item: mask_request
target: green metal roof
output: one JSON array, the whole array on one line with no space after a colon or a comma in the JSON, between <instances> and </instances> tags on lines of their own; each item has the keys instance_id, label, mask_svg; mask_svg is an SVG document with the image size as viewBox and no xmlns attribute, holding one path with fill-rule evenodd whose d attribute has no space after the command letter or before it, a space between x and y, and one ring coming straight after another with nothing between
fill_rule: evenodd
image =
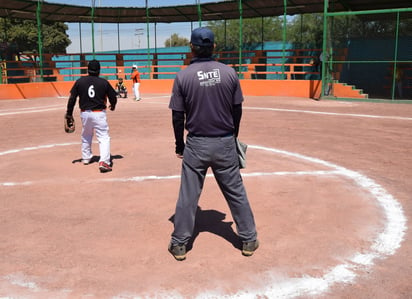
<instances>
[{"instance_id":1,"label":"green metal roof","mask_svg":"<svg viewBox=\"0 0 412 299\"><path fill-rule=\"evenodd\" d=\"M87 23L91 21L92 7L56 4L43 1L41 8L41 20L75 23ZM412 6L411 0L329 0L329 12L358 11L392 9L408 8ZM146 7L96 7L94 11L94 22L99 23L146 23ZM199 20L198 5L188 5L161 7L149 7L148 14L150 23L162 23L195 22ZM284 0L242 0L242 18L249 18L279 16L284 14ZM201 21L236 19L240 16L238 0L232 1L224 1L201 4ZM0 0L0 17L4 17L28 19L36 19L38 0ZM324 0L287 0L287 15L311 13L322 13L324 9Z\"/></svg>"}]
</instances>

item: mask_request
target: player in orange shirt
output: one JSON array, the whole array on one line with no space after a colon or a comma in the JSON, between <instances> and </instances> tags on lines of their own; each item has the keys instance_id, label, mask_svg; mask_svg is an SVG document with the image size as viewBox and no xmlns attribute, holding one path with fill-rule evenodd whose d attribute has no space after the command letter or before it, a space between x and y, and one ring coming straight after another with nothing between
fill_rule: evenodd
<instances>
[{"instance_id":1,"label":"player in orange shirt","mask_svg":"<svg viewBox=\"0 0 412 299\"><path fill-rule=\"evenodd\" d=\"M132 72L131 77L133 85L133 89L135 97L134 100L139 101L141 100L140 93L139 89L141 80L140 78L140 74L137 68L137 65L133 65L132 68Z\"/></svg>"}]
</instances>

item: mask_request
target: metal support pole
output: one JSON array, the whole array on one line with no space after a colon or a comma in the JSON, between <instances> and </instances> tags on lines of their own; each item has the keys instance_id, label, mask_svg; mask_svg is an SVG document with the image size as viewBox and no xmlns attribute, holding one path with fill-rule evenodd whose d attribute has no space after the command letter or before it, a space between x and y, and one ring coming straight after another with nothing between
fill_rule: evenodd
<instances>
[{"instance_id":1,"label":"metal support pole","mask_svg":"<svg viewBox=\"0 0 412 299\"><path fill-rule=\"evenodd\" d=\"M396 29L395 41L394 58L393 76L392 81L392 100L394 100L395 99L396 83L397 66L398 54L398 46L399 32L399 28L400 16L399 12L397 12Z\"/></svg>"},{"instance_id":2,"label":"metal support pole","mask_svg":"<svg viewBox=\"0 0 412 299\"><path fill-rule=\"evenodd\" d=\"M396 13L399 12L399 13L406 12L412 12L412 8L401 8L397 9L385 9L377 10L357 11L337 12L330 12L326 14L329 16L335 16L354 15L358 15L377 14Z\"/></svg>"},{"instance_id":3,"label":"metal support pole","mask_svg":"<svg viewBox=\"0 0 412 299\"><path fill-rule=\"evenodd\" d=\"M264 17L261 17L261 49L263 52L264 46Z\"/></svg>"},{"instance_id":4,"label":"metal support pole","mask_svg":"<svg viewBox=\"0 0 412 299\"><path fill-rule=\"evenodd\" d=\"M199 27L203 26L202 25L202 14L201 9L200 0L196 0L197 4L197 8L198 16Z\"/></svg>"},{"instance_id":5,"label":"metal support pole","mask_svg":"<svg viewBox=\"0 0 412 299\"><path fill-rule=\"evenodd\" d=\"M3 73L6 75L5 77L5 81L4 83L7 83L7 63L6 61L0 60L1 65L0 66L0 84L3 84ZM4 28L3 26L4 31L5 41L8 41L7 26L7 19L5 18L3 18Z\"/></svg>"},{"instance_id":6,"label":"metal support pole","mask_svg":"<svg viewBox=\"0 0 412 299\"><path fill-rule=\"evenodd\" d=\"M92 35L92 47L93 59L95 59L95 46L94 29L94 22L95 6L95 0L92 0L92 4L91 17Z\"/></svg>"},{"instance_id":7,"label":"metal support pole","mask_svg":"<svg viewBox=\"0 0 412 299\"><path fill-rule=\"evenodd\" d=\"M239 65L238 76L241 77L242 73L242 55L243 37L243 9L242 0L239 0Z\"/></svg>"},{"instance_id":8,"label":"metal support pole","mask_svg":"<svg viewBox=\"0 0 412 299\"><path fill-rule=\"evenodd\" d=\"M155 54L157 54L157 22L155 22L154 25L154 34L155 50Z\"/></svg>"},{"instance_id":9,"label":"metal support pole","mask_svg":"<svg viewBox=\"0 0 412 299\"><path fill-rule=\"evenodd\" d=\"M303 22L304 14L301 14L300 17L300 47L304 48L302 47L304 47L303 44ZM310 46L309 44L308 46Z\"/></svg>"},{"instance_id":10,"label":"metal support pole","mask_svg":"<svg viewBox=\"0 0 412 299\"><path fill-rule=\"evenodd\" d=\"M151 58L150 49L150 39L149 28L150 30L149 23L149 13L148 0L145 1L146 5L146 21L147 39L147 65L149 77L150 80L151 76L151 69L150 56Z\"/></svg>"},{"instance_id":11,"label":"metal support pole","mask_svg":"<svg viewBox=\"0 0 412 299\"><path fill-rule=\"evenodd\" d=\"M321 61L322 67L321 80L322 84L321 93L321 97L325 96L325 92L327 84L326 75L325 77L326 72L325 68L326 64L325 59L327 59L326 55L327 51L327 38L328 30L327 32L328 25L327 27L328 21L328 4L329 0L324 0L324 13L323 36L322 53L321 51L322 59L322 63Z\"/></svg>"},{"instance_id":12,"label":"metal support pole","mask_svg":"<svg viewBox=\"0 0 412 299\"><path fill-rule=\"evenodd\" d=\"M43 82L44 77L43 66L43 49L42 38L41 10L42 1L40 0L38 0L36 14L37 23L38 35L38 45L39 61L39 65L41 81Z\"/></svg>"},{"instance_id":13,"label":"metal support pole","mask_svg":"<svg viewBox=\"0 0 412 299\"><path fill-rule=\"evenodd\" d=\"M83 51L82 50L82 34L81 23L79 23L79 31L80 45L80 53L81 55Z\"/></svg>"},{"instance_id":14,"label":"metal support pole","mask_svg":"<svg viewBox=\"0 0 412 299\"><path fill-rule=\"evenodd\" d=\"M224 48L226 51L227 47L227 21L225 18L224 23Z\"/></svg>"},{"instance_id":15,"label":"metal support pole","mask_svg":"<svg viewBox=\"0 0 412 299\"><path fill-rule=\"evenodd\" d=\"M282 74L284 77L285 67L285 62L286 58L285 57L286 43L286 39L287 21L287 0L284 0L284 10L283 21L282 38L283 42L281 43L283 44L282 49Z\"/></svg>"},{"instance_id":16,"label":"metal support pole","mask_svg":"<svg viewBox=\"0 0 412 299\"><path fill-rule=\"evenodd\" d=\"M120 30L119 21L117 24L117 32L118 48L118 54L120 54Z\"/></svg>"}]
</instances>

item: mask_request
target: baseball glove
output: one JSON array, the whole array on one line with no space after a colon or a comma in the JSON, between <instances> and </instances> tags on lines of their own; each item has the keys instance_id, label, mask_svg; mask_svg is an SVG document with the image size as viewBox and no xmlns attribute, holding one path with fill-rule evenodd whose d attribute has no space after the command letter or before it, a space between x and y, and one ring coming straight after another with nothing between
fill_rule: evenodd
<instances>
[{"instance_id":1,"label":"baseball glove","mask_svg":"<svg viewBox=\"0 0 412 299\"><path fill-rule=\"evenodd\" d=\"M71 133L75 132L75 121L72 115L68 115L66 114L64 118L64 128L66 133Z\"/></svg>"}]
</instances>

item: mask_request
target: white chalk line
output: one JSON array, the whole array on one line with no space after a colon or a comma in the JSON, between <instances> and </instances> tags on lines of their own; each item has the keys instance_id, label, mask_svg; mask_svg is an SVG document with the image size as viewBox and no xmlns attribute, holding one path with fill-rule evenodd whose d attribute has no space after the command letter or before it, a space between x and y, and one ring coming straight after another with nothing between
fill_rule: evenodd
<instances>
[{"instance_id":1,"label":"white chalk line","mask_svg":"<svg viewBox=\"0 0 412 299\"><path fill-rule=\"evenodd\" d=\"M25 114L34 113L45 112L49 111L62 110L62 108L60 107L58 108L48 108L44 109L30 110L22 111L10 112L6 112L0 113L0 116L4 116L20 114Z\"/></svg>"},{"instance_id":2,"label":"white chalk line","mask_svg":"<svg viewBox=\"0 0 412 299\"><path fill-rule=\"evenodd\" d=\"M28 107L14 108L4 109L0 109L0 113L9 112L16 112L30 110L39 110L51 108L55 108L62 107L62 105L60 104L54 104L56 105L51 105L36 107Z\"/></svg>"},{"instance_id":3,"label":"white chalk line","mask_svg":"<svg viewBox=\"0 0 412 299\"><path fill-rule=\"evenodd\" d=\"M0 112L0 116L5 116L22 114L37 113L51 111L61 110L66 108L65 104L55 104L57 105L52 105L37 107L25 107L21 108L5 109L1 109ZM155 96L151 97L145 97L145 99L149 100L166 98L171 96ZM130 97L125 99L118 100L118 104L132 103L136 103L136 101L121 102L124 100L130 100ZM164 104L164 102L145 101L145 103L156 104ZM60 98L65 98L63 97L57 97Z\"/></svg>"},{"instance_id":4,"label":"white chalk line","mask_svg":"<svg viewBox=\"0 0 412 299\"><path fill-rule=\"evenodd\" d=\"M3 156L17 153L27 151L39 150L44 149L48 149L56 147L61 147L66 146L77 145L80 143L78 142L74 143L67 143L53 144L34 146L21 148L19 149L14 149L1 152L0 151L0 156ZM31 181L25 181L21 182L0 182L0 186L5 187L26 186L35 184L37 182Z\"/></svg>"},{"instance_id":5,"label":"white chalk line","mask_svg":"<svg viewBox=\"0 0 412 299\"><path fill-rule=\"evenodd\" d=\"M404 120L411 121L412 119L412 118L408 117L390 116L381 116L375 115L361 114L343 113L325 112L308 110L288 109L274 108L252 107L244 107L244 109L253 110L264 110L268 111L289 112L299 113L314 114L321 115L336 116L340 116L366 118L383 119L400 120Z\"/></svg>"},{"instance_id":6,"label":"white chalk line","mask_svg":"<svg viewBox=\"0 0 412 299\"><path fill-rule=\"evenodd\" d=\"M279 108L256 107L247 106L243 106L243 109L252 110L261 110L272 111L285 112L300 113L313 114L329 116L346 116L362 118L384 119L399 120L404 120L411 121L412 119L411 117L388 116L384 116L364 114L341 113L331 112L326 112L310 110L289 109ZM147 102L145 103L158 104L167 104L169 103L163 102ZM168 96L162 96L165 97L170 97L170 95L166 95ZM154 97L157 98L161 98L159 97Z\"/></svg>"},{"instance_id":7,"label":"white chalk line","mask_svg":"<svg viewBox=\"0 0 412 299\"><path fill-rule=\"evenodd\" d=\"M330 171L319 170L319 171L313 170L315 171L299 171L289 172L285 171L279 172L264 172L246 173L242 173L242 177L252 177L273 176L306 176L310 175L317 176L325 176L338 175L343 174L336 170ZM152 175L150 176L139 176L127 178L112 178L102 179L103 181L112 182L138 182L152 180L161 180L180 179L181 175L158 176ZM214 175L210 173L205 176L209 178L214 177Z\"/></svg>"},{"instance_id":8,"label":"white chalk line","mask_svg":"<svg viewBox=\"0 0 412 299\"><path fill-rule=\"evenodd\" d=\"M336 170L329 171L321 170L314 170L310 171L299 171L289 172L285 171L277 172L261 172L243 173L241 177L252 177L275 176L333 176L344 175L346 174ZM128 178L106 178L94 180L89 180L89 182L97 182L101 181L108 182L139 182L155 180L173 180L182 178L178 175L158 176L156 175L150 175L146 176L136 176ZM25 186L34 185L40 183L42 184L56 182L56 179L50 179L50 180L14 182L0 182L0 186L7 187ZM65 183L72 184L74 180L69 180L65 179ZM212 174L208 174L205 176L209 178L214 177Z\"/></svg>"},{"instance_id":9,"label":"white chalk line","mask_svg":"<svg viewBox=\"0 0 412 299\"><path fill-rule=\"evenodd\" d=\"M400 120L404 120L411 121L412 118L408 117L390 116L383 116L364 114L339 113L331 112L325 112L309 110L289 109L277 108L257 107L253 107L243 106L244 109L253 110L275 111L282 112L286 112L301 113L322 115L331 116L346 116L364 118L383 119ZM9 112L1 112L6 110L0 110L0 116L3 116L19 114L33 113L50 111L63 109L61 108L65 106L52 105L54 106L35 107L27 108L17 108ZM145 97L139 102L151 104L161 104L165 105L169 103L166 102L160 102L144 101L149 100L166 98L170 98L171 95L157 95L159 96ZM127 98L125 99L118 99L118 103L125 104L122 100L127 100L131 98ZM125 103L136 103L136 101L129 101ZM55 106L57 108L50 108Z\"/></svg>"},{"instance_id":10,"label":"white chalk line","mask_svg":"<svg viewBox=\"0 0 412 299\"><path fill-rule=\"evenodd\" d=\"M343 175L351 179L359 186L367 191L375 198L385 215L386 222L382 231L373 241L371 248L362 252L355 253L345 262L327 270L324 275L317 277L313 277L309 275L302 275L302 277L283 279L271 278L271 273L267 273L267 286L262 289L250 290L241 290L232 295L223 295L213 291L205 292L198 294L195 298L201 299L208 298L233 298L240 299L259 298L263 297L268 298L291 298L303 296L313 296L320 295L328 290L334 285L341 283L353 283L360 273L371 269L376 259L382 259L387 256L395 254L396 250L401 246L406 230L406 219L402 207L397 200L382 187L369 178L358 173L329 162L323 160L281 150L259 146L249 145L249 148L259 149L304 160L335 169L332 173ZM177 293L172 295L167 295L157 298L183 298L185 297ZM141 298L132 296L127 298Z\"/></svg>"},{"instance_id":11,"label":"white chalk line","mask_svg":"<svg viewBox=\"0 0 412 299\"><path fill-rule=\"evenodd\" d=\"M375 259L381 259L394 254L403 241L406 229L406 219L402 207L398 201L382 187L367 177L359 173L326 161L290 152L256 145L249 145L250 149L262 150L303 160L330 168L333 170L325 171L279 172L242 174L242 176L275 175L340 175L351 179L359 186L367 191L375 198L385 215L385 224L383 229L373 241L371 249L355 253L345 262L327 270L323 276L313 277L309 275L303 275L299 278L290 278L282 280L271 278L269 272L267 286L262 289L255 289L241 290L232 295L224 295L211 291L199 293L196 298L235 298L246 298L266 296L270 298L292 298L297 296L320 295L336 284L353 282L361 272L372 267ZM180 175L162 176L150 175L146 176L109 180L132 181L175 179L180 178ZM30 290L39 288L36 284L25 280L21 284L21 277L17 282L13 275L8 275L1 278L12 284L17 284ZM74 143L63 143L65 144L46 145L35 147L29 147L18 150L12 150L0 153L0 155L9 154L25 150L31 150L47 148L58 146L72 145ZM158 298L184 298L184 296L175 292L171 294L157 289L154 295ZM112 298L141 298L141 295L123 294ZM65 294L70 291L64 290Z\"/></svg>"},{"instance_id":12,"label":"white chalk line","mask_svg":"<svg viewBox=\"0 0 412 299\"><path fill-rule=\"evenodd\" d=\"M64 107L60 104L58 105L51 105L39 107L25 107L21 108L5 109L0 110L0 116L4 116L22 114L35 113L51 111L60 110Z\"/></svg>"},{"instance_id":13,"label":"white chalk line","mask_svg":"<svg viewBox=\"0 0 412 299\"><path fill-rule=\"evenodd\" d=\"M345 116L363 118L384 119L397 120L401 120L412 121L411 117L389 116L384 116L364 114L341 113L331 112L326 112L310 110L289 109L277 108L255 107L243 106L243 109L250 110L263 110L270 111L287 112L298 113L313 114L329 116ZM142 100L142 102L153 104L167 104L169 103L163 102L146 102ZM169 96L163 96L166 97L171 97Z\"/></svg>"},{"instance_id":14,"label":"white chalk line","mask_svg":"<svg viewBox=\"0 0 412 299\"><path fill-rule=\"evenodd\" d=\"M17 153L20 152L25 151L29 151L43 149L47 149L55 147L60 147L64 146L77 145L80 143L78 142L74 142L76 143L67 143L51 144L35 146L21 148L19 149L14 149L1 152L0 151L0 156Z\"/></svg>"}]
</instances>

